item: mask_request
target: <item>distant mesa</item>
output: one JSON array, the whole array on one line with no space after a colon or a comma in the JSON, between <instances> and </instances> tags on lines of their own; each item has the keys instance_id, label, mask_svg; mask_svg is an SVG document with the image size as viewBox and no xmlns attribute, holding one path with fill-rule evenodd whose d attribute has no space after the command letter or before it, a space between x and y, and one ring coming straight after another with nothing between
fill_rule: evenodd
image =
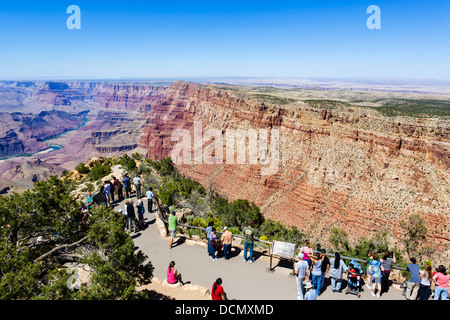
<instances>
[{"instance_id":1,"label":"distant mesa","mask_svg":"<svg viewBox=\"0 0 450 320\"><path fill-rule=\"evenodd\" d=\"M18 87L23 87L27 88L30 87L34 87L36 84L34 82L28 81L19 81L15 83L15 86Z\"/></svg>"},{"instance_id":2,"label":"distant mesa","mask_svg":"<svg viewBox=\"0 0 450 320\"><path fill-rule=\"evenodd\" d=\"M61 82L47 82L46 85L47 89L51 90L52 91L57 91L66 90L70 89L70 87L67 83Z\"/></svg>"}]
</instances>

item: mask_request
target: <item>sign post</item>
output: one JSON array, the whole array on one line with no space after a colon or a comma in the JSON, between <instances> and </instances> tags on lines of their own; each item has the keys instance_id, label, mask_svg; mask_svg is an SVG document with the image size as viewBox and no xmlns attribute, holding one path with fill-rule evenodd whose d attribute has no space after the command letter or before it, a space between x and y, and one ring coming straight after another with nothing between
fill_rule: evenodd
<instances>
[{"instance_id":1,"label":"sign post","mask_svg":"<svg viewBox=\"0 0 450 320\"><path fill-rule=\"evenodd\" d=\"M272 249L270 256L270 270L273 270L272 265L272 258L273 256L277 256L281 258L287 259L293 262L294 264L295 260L295 253L296 245L291 243L283 242L274 240L273 242ZM294 266L293 269L294 271Z\"/></svg>"}]
</instances>

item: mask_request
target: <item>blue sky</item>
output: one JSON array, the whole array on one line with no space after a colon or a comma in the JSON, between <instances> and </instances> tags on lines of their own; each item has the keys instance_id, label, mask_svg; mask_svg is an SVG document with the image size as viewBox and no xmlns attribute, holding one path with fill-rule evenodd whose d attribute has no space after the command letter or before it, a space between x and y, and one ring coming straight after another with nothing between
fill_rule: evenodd
<instances>
[{"instance_id":1,"label":"blue sky","mask_svg":"<svg viewBox=\"0 0 450 320\"><path fill-rule=\"evenodd\" d=\"M133 77L139 78L227 76L272 77L336 77L440 79L450 79L450 0L430 1L322 1L318 0L302 1L176 1L90 1L73 0L69 1L0 1L0 79L56 77L71 78L110 78ZM81 30L70 30L66 27L67 7L73 4L81 8ZM381 30L370 30L366 27L367 7L373 4L381 8Z\"/></svg>"}]
</instances>

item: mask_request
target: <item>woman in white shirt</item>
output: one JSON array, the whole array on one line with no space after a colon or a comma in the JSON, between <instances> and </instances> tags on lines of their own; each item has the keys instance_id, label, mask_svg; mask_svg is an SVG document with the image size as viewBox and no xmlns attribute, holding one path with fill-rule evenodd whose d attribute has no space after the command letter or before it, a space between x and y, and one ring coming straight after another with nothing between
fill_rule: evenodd
<instances>
[{"instance_id":1,"label":"woman in white shirt","mask_svg":"<svg viewBox=\"0 0 450 320\"><path fill-rule=\"evenodd\" d=\"M427 264L426 263L425 268L425 269L420 271L420 276L421 280L419 292L419 299L417 300L428 300L431 293L431 290L430 290L432 278L433 277L432 272L431 265Z\"/></svg>"},{"instance_id":2,"label":"woman in white shirt","mask_svg":"<svg viewBox=\"0 0 450 320\"><path fill-rule=\"evenodd\" d=\"M331 281L332 289L333 293L336 292L341 293L342 277L343 271L347 270L347 267L344 262L340 257L340 256L339 252L336 252L334 257L330 259L330 266L329 273Z\"/></svg>"}]
</instances>

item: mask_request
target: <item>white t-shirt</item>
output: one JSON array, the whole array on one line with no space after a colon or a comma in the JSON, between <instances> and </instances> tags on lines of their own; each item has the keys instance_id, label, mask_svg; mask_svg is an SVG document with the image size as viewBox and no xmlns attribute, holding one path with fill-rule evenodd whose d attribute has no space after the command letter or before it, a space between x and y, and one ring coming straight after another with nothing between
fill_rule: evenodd
<instances>
[{"instance_id":1,"label":"white t-shirt","mask_svg":"<svg viewBox=\"0 0 450 320\"><path fill-rule=\"evenodd\" d=\"M322 263L322 262L320 259L315 261L317 262L311 266L313 266L312 270L312 274L318 276L322 275L321 267Z\"/></svg>"},{"instance_id":2,"label":"white t-shirt","mask_svg":"<svg viewBox=\"0 0 450 320\"><path fill-rule=\"evenodd\" d=\"M334 266L335 262L335 258L333 256L330 261L330 268L329 273L331 278L332 277L336 279L342 279L342 274L344 270L347 270L347 267L342 259L340 259L338 268L335 268Z\"/></svg>"},{"instance_id":3,"label":"white t-shirt","mask_svg":"<svg viewBox=\"0 0 450 320\"><path fill-rule=\"evenodd\" d=\"M297 277L305 277L306 275L306 270L307 270L309 266L307 262L303 260L302 261L298 261L295 265L295 270L298 271Z\"/></svg>"},{"instance_id":4,"label":"white t-shirt","mask_svg":"<svg viewBox=\"0 0 450 320\"><path fill-rule=\"evenodd\" d=\"M430 286L431 284L430 280L428 279L428 275L426 271L425 270L421 270L420 272L422 275L423 276L421 280L421 284L425 286Z\"/></svg>"}]
</instances>

